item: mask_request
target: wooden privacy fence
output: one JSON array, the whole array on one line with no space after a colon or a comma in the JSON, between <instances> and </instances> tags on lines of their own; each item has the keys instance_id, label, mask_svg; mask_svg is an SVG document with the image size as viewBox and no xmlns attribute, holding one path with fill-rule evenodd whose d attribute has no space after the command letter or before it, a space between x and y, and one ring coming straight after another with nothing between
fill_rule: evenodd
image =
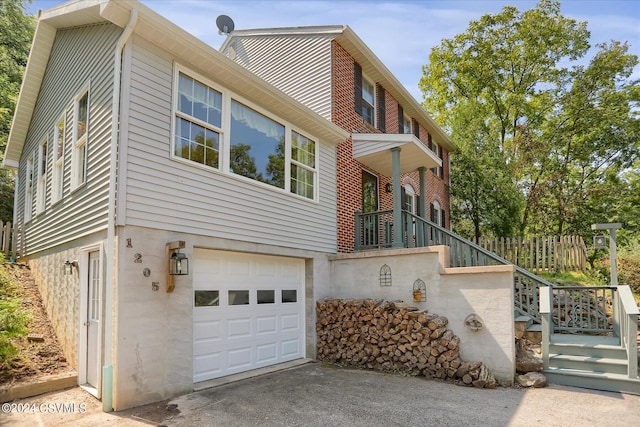
<instances>
[{"instance_id":1,"label":"wooden privacy fence","mask_svg":"<svg viewBox=\"0 0 640 427\"><path fill-rule=\"evenodd\" d=\"M479 245L520 267L534 272L547 271L561 272L566 271L584 271L586 267L586 246L581 236L534 236L525 238L507 238L481 239Z\"/></svg>"},{"instance_id":2,"label":"wooden privacy fence","mask_svg":"<svg viewBox=\"0 0 640 427\"><path fill-rule=\"evenodd\" d=\"M17 258L17 238L20 230L16 227L12 227L11 222L4 223L4 222L0 220L0 251L4 254L8 261L8 257Z\"/></svg>"}]
</instances>

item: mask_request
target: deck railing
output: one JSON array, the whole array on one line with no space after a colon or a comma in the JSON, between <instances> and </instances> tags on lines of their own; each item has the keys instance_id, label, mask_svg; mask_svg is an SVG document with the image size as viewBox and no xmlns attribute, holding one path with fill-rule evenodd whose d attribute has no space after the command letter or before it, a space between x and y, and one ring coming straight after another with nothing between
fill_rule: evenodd
<instances>
[{"instance_id":1,"label":"deck railing","mask_svg":"<svg viewBox=\"0 0 640 427\"><path fill-rule=\"evenodd\" d=\"M616 310L617 316L616 322L619 327L619 332L622 343L627 350L628 364L628 374L629 378L638 378L638 345L637 341L638 327L638 316L640 312L636 303L630 286L617 286L617 293L614 306Z\"/></svg>"},{"instance_id":2,"label":"deck railing","mask_svg":"<svg viewBox=\"0 0 640 427\"><path fill-rule=\"evenodd\" d=\"M444 245L450 247L450 267L463 267L497 265L513 265L509 261L454 233L430 221L417 216L406 211L402 211L402 247L421 247L437 245ZM355 246L356 250L376 249L393 247L393 212L389 210L367 213L356 213L355 221L356 227L356 239ZM516 270L514 274L515 310L521 314L528 315L538 322L542 320L539 311L539 290L541 286L555 286L549 282L515 265Z\"/></svg>"},{"instance_id":3,"label":"deck railing","mask_svg":"<svg viewBox=\"0 0 640 427\"><path fill-rule=\"evenodd\" d=\"M593 333L601 335L614 333L614 309L615 287L601 286L590 287L584 286L559 286L552 289L552 333Z\"/></svg>"}]
</instances>

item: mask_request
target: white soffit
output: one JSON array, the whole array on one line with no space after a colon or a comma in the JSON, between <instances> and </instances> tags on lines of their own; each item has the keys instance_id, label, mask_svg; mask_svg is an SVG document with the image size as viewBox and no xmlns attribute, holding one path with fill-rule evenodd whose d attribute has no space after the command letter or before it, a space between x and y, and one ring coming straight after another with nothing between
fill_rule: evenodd
<instances>
[{"instance_id":1,"label":"white soffit","mask_svg":"<svg viewBox=\"0 0 640 427\"><path fill-rule=\"evenodd\" d=\"M400 173L406 173L415 171L420 167L431 168L442 166L442 162L437 155L423 144L413 134L374 134L352 133L353 158L368 167L386 176L392 176L392 156L391 149L396 148L400 148Z\"/></svg>"}]
</instances>

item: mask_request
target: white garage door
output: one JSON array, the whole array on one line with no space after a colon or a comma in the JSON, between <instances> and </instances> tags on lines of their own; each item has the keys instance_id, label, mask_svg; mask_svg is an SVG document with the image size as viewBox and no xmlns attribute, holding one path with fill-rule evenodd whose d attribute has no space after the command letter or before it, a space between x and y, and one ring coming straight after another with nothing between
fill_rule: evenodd
<instances>
[{"instance_id":1,"label":"white garage door","mask_svg":"<svg viewBox=\"0 0 640 427\"><path fill-rule=\"evenodd\" d=\"M298 259L233 252L196 249L194 253L193 268L194 297L193 326L194 345L193 352L194 383L296 359L304 357L304 260Z\"/></svg>"}]
</instances>

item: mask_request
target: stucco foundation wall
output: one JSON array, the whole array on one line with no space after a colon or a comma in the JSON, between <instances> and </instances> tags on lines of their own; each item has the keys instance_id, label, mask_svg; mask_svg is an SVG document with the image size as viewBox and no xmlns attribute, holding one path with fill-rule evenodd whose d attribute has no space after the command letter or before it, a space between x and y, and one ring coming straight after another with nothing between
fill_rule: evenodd
<instances>
[{"instance_id":1,"label":"stucco foundation wall","mask_svg":"<svg viewBox=\"0 0 640 427\"><path fill-rule=\"evenodd\" d=\"M461 268L445 268L448 263L448 247L430 247L413 249L376 251L352 254L341 254L330 257L331 271L331 286L322 298L381 298L387 300L401 300L446 317L449 321L448 327L461 339L460 352L464 360L481 361L488 367L501 384L512 384L515 373L515 339L513 301L513 266L501 266ZM413 282L420 278L426 284L426 302L413 302L412 294ZM471 314L477 314L483 321L483 329L474 332L464 325L464 320ZM386 264L391 268L392 286L380 286L380 268Z\"/></svg>"},{"instance_id":2,"label":"stucco foundation wall","mask_svg":"<svg viewBox=\"0 0 640 427\"><path fill-rule=\"evenodd\" d=\"M118 262L116 302L114 309L117 337L114 362L114 409L119 410L161 400L193 390L193 345L192 318L193 304L192 265L194 248L224 250L301 258L305 259L305 339L306 357L315 358L315 302L319 294L327 294L329 279L329 266L326 253L293 249L179 233L139 227L128 226L117 229ZM171 293L166 293L165 272L165 243L184 239L186 247L182 250L190 260L189 275L175 277L175 290ZM150 269L149 278L143 275L144 268ZM154 284L158 286L158 290L154 290Z\"/></svg>"},{"instance_id":3,"label":"stucco foundation wall","mask_svg":"<svg viewBox=\"0 0 640 427\"><path fill-rule=\"evenodd\" d=\"M80 281L78 269L74 268L71 275L64 275L64 261L80 260L80 248L102 242L106 236L101 232L57 247L53 250L42 251L20 260L27 263L40 293L49 318L59 343L69 364L78 370L79 366L78 350L79 351Z\"/></svg>"}]
</instances>

